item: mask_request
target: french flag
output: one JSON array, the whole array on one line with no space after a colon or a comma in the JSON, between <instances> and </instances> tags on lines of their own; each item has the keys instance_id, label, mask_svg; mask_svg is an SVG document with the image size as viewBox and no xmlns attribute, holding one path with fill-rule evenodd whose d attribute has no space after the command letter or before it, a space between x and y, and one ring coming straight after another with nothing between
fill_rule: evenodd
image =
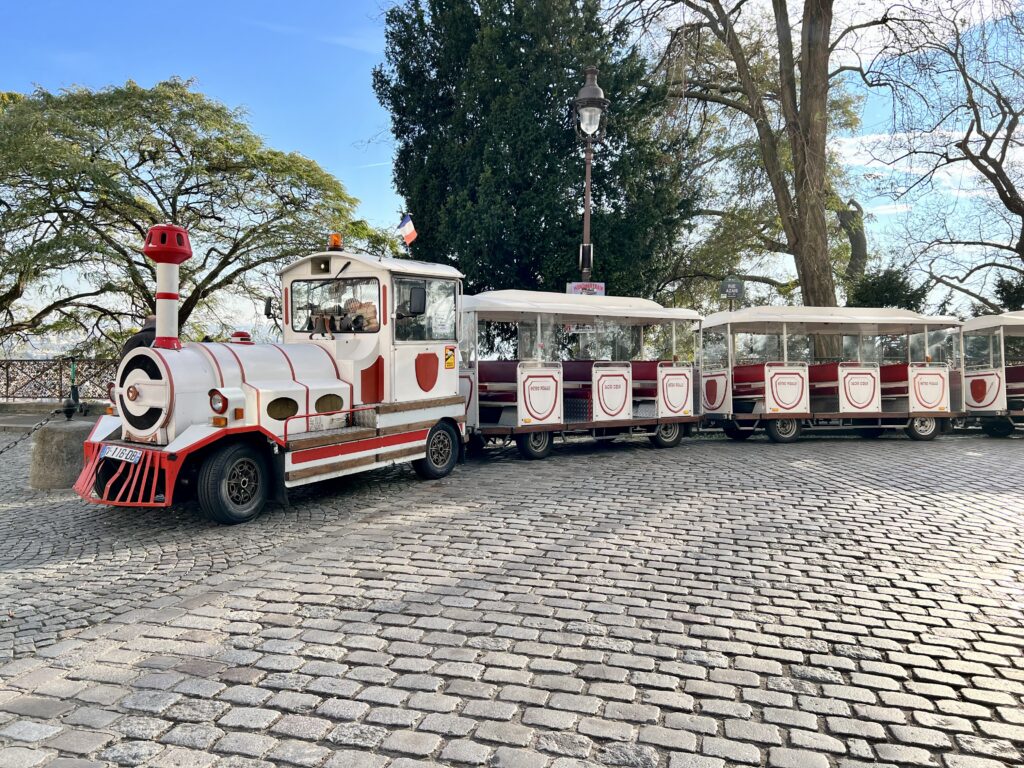
<instances>
[{"instance_id":1,"label":"french flag","mask_svg":"<svg viewBox=\"0 0 1024 768\"><path fill-rule=\"evenodd\" d=\"M411 244L418 236L410 215L406 214L401 221L398 227L398 231L402 236L406 244L407 245Z\"/></svg>"}]
</instances>

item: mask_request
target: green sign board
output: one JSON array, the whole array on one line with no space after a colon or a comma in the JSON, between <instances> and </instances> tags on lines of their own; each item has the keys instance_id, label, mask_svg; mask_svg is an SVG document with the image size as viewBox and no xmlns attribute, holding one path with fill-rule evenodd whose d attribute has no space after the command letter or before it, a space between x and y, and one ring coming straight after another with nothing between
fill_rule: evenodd
<instances>
[{"instance_id":1,"label":"green sign board","mask_svg":"<svg viewBox=\"0 0 1024 768\"><path fill-rule=\"evenodd\" d=\"M720 298L732 300L742 300L744 297L744 283L740 278L729 276L720 283Z\"/></svg>"}]
</instances>

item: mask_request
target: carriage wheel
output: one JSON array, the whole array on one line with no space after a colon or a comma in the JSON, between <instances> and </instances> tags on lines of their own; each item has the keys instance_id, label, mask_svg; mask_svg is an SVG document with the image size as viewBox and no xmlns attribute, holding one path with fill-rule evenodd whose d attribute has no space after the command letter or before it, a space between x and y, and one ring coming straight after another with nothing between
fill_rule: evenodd
<instances>
[{"instance_id":1,"label":"carriage wheel","mask_svg":"<svg viewBox=\"0 0 1024 768\"><path fill-rule=\"evenodd\" d=\"M680 423L668 423L659 425L654 433L649 436L650 441L656 448L671 448L676 446L680 443L682 436L682 431Z\"/></svg>"},{"instance_id":2,"label":"carriage wheel","mask_svg":"<svg viewBox=\"0 0 1024 768\"><path fill-rule=\"evenodd\" d=\"M734 422L725 422L722 427L723 433L730 439L736 441L742 441L751 437L754 433L754 429L742 429Z\"/></svg>"},{"instance_id":3,"label":"carriage wheel","mask_svg":"<svg viewBox=\"0 0 1024 768\"><path fill-rule=\"evenodd\" d=\"M200 469L197 486L197 493L200 506L209 519L219 523L231 525L250 521L261 513L269 494L269 476L263 454L254 447L245 443L233 443L223 447L206 458Z\"/></svg>"},{"instance_id":4,"label":"carriage wheel","mask_svg":"<svg viewBox=\"0 0 1024 768\"><path fill-rule=\"evenodd\" d=\"M904 431L912 440L921 441L926 441L933 440L938 433L939 429L938 421L932 417L913 417Z\"/></svg>"},{"instance_id":5,"label":"carriage wheel","mask_svg":"<svg viewBox=\"0 0 1024 768\"><path fill-rule=\"evenodd\" d=\"M516 435L515 439L520 455L524 458L531 460L539 460L548 456L551 452L553 441L551 432L543 431L539 431Z\"/></svg>"},{"instance_id":6,"label":"carriage wheel","mask_svg":"<svg viewBox=\"0 0 1024 768\"><path fill-rule=\"evenodd\" d=\"M796 441L800 436L801 430L801 426L799 421L795 419L773 419L767 421L765 428L769 438L774 442L779 443L790 443Z\"/></svg>"},{"instance_id":7,"label":"carriage wheel","mask_svg":"<svg viewBox=\"0 0 1024 768\"><path fill-rule=\"evenodd\" d=\"M426 443L426 456L422 459L413 460L412 464L416 473L423 479L440 479L450 474L458 460L459 449L458 444L459 437L454 427L446 422L440 422L433 427L428 435Z\"/></svg>"},{"instance_id":8,"label":"carriage wheel","mask_svg":"<svg viewBox=\"0 0 1024 768\"><path fill-rule=\"evenodd\" d=\"M1012 421L1005 419L987 420L982 423L982 430L987 436L995 438L1005 438L1010 436L1015 430L1015 426Z\"/></svg>"}]
</instances>

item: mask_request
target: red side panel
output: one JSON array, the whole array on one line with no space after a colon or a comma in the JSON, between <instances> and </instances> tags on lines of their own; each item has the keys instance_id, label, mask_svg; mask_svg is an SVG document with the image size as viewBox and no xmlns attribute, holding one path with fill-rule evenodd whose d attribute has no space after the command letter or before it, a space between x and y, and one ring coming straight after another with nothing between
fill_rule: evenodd
<instances>
[{"instance_id":1,"label":"red side panel","mask_svg":"<svg viewBox=\"0 0 1024 768\"><path fill-rule=\"evenodd\" d=\"M362 402L365 404L377 403L382 402L384 394L384 362L382 357L379 355L374 363L361 371L361 390Z\"/></svg>"},{"instance_id":2,"label":"red side panel","mask_svg":"<svg viewBox=\"0 0 1024 768\"><path fill-rule=\"evenodd\" d=\"M518 360L496 361L479 361L478 366L479 382L506 383L516 383L517 379Z\"/></svg>"},{"instance_id":3,"label":"red side panel","mask_svg":"<svg viewBox=\"0 0 1024 768\"><path fill-rule=\"evenodd\" d=\"M420 353L415 360L415 371L417 383L423 392L428 393L433 390L438 378L439 366L439 359L437 353Z\"/></svg>"},{"instance_id":4,"label":"red side panel","mask_svg":"<svg viewBox=\"0 0 1024 768\"><path fill-rule=\"evenodd\" d=\"M756 363L758 364L740 365L733 367L733 378L734 384L748 384L759 383L763 385L765 377L765 363Z\"/></svg>"}]
</instances>

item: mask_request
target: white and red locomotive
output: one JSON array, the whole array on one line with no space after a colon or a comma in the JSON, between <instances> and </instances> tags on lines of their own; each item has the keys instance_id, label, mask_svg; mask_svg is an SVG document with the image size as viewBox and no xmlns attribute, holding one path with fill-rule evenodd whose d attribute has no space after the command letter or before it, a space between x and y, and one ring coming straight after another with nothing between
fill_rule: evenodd
<instances>
[{"instance_id":1,"label":"white and red locomotive","mask_svg":"<svg viewBox=\"0 0 1024 768\"><path fill-rule=\"evenodd\" d=\"M247 334L236 333L228 343L180 343L178 336L178 266L192 255L187 231L164 224L150 230L143 250L157 265L157 321L154 345L131 350L122 361L109 391L112 407L100 418L85 444L85 465L74 490L87 501L134 507L168 507L182 491L193 489L206 514L219 522L242 522L257 515L268 498L285 496L288 488L410 460L421 477L435 478L449 474L464 448L465 403L459 392L457 361L458 300L461 275L454 267L345 252L336 238L327 251L311 255L282 270L284 331L282 343L254 344Z\"/></svg>"}]
</instances>

